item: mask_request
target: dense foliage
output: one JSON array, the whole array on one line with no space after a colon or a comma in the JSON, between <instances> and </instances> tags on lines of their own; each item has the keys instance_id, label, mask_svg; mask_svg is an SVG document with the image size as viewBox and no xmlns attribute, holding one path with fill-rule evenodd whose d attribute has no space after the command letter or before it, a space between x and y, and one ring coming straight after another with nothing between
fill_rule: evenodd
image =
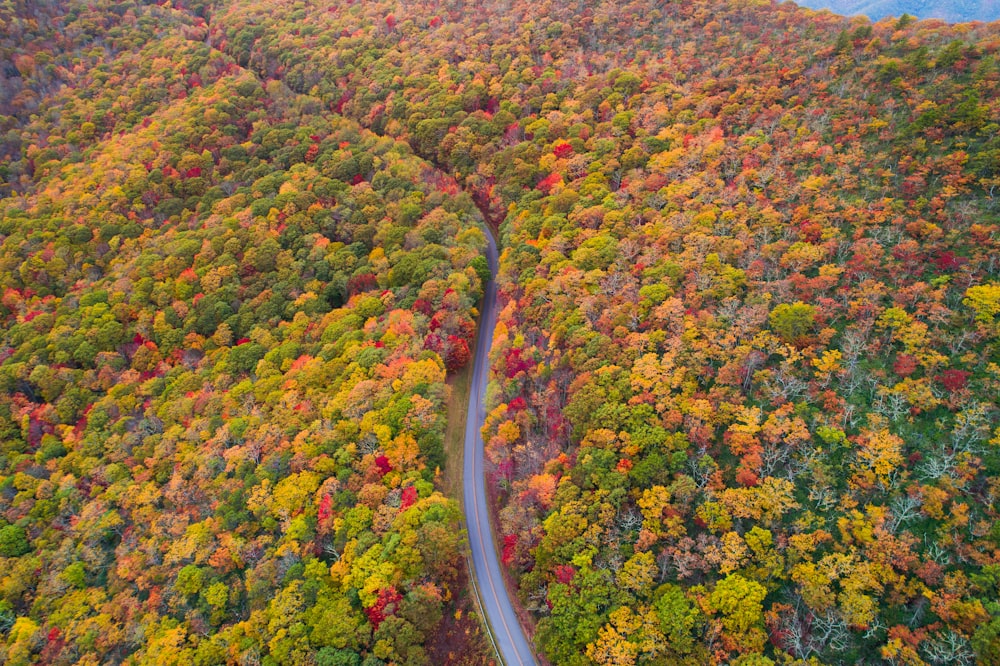
<instances>
[{"instance_id":1,"label":"dense foliage","mask_svg":"<svg viewBox=\"0 0 1000 666\"><path fill-rule=\"evenodd\" d=\"M499 498L504 557L520 578L521 600L539 617L537 643L554 663L712 662L817 659L822 662L989 663L998 655L997 410L997 133L1000 36L988 28L894 21L873 25L758 3L520 4L468 12L453 3L404 10L388 2L312 9L292 2L236 5L219 19L219 47L377 130L405 139L420 153L458 175L493 221L505 220L501 286L506 303L494 347L494 409L485 427Z\"/></svg>"},{"instance_id":2,"label":"dense foliage","mask_svg":"<svg viewBox=\"0 0 1000 666\"><path fill-rule=\"evenodd\" d=\"M537 620L536 643L553 664L988 663L1000 661L1000 338L1000 34L989 26L838 18L769 2L326 2L229 0L190 10L142 9L180 24L179 34L84 70L58 109L25 125L9 175L27 194L6 204L3 254L7 329L3 555L7 557L8 651L22 659L53 644L104 659L167 660L167 648L197 652L199 659L246 658L251 649L278 663L351 663L347 648L387 661L417 661L455 573L454 511L429 485L439 463L444 371L465 361L482 266L468 198L501 230L501 314L494 343L492 404L485 428L504 560L518 580L521 601ZM103 619L123 632L108 647L74 625ZM207 590L234 589L218 613Z\"/></svg>"},{"instance_id":3,"label":"dense foliage","mask_svg":"<svg viewBox=\"0 0 1000 666\"><path fill-rule=\"evenodd\" d=\"M265 84L204 42L203 22L185 12L137 8L156 36L80 70L23 128L22 195L0 201L3 340L0 373L0 622L3 663L222 663L343 664L424 663L463 567L458 507L434 489L435 469L442 465L447 372L466 363L483 276L483 239L470 199L400 142L378 137L274 81Z\"/></svg>"}]
</instances>

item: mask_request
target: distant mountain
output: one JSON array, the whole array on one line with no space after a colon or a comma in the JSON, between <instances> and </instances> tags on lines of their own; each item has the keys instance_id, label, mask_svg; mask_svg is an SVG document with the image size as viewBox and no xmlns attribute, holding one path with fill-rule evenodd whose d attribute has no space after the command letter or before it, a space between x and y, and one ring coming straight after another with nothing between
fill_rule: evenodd
<instances>
[{"instance_id":1,"label":"distant mountain","mask_svg":"<svg viewBox=\"0 0 1000 666\"><path fill-rule=\"evenodd\" d=\"M798 4L815 9L829 9L834 12L845 15L865 15L875 21L888 16L900 16L905 13L921 18L938 18L953 22L982 21L988 22L1000 20L1000 0L799 0Z\"/></svg>"}]
</instances>

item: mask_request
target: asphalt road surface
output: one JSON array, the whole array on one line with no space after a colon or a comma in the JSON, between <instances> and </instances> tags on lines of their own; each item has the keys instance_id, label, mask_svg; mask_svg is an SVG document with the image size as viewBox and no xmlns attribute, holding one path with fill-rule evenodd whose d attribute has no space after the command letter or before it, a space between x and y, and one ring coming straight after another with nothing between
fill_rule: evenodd
<instances>
[{"instance_id":1,"label":"asphalt road surface","mask_svg":"<svg viewBox=\"0 0 1000 666\"><path fill-rule=\"evenodd\" d=\"M531 645L518 620L505 587L486 500L484 465L484 445L480 431L486 414L485 401L489 364L488 358L497 317L497 291L495 281L491 279L485 289L473 369L466 423L463 478L464 482L463 497L473 569L472 574L476 580L481 603L498 651L507 666L528 665L536 663ZM498 255L495 241L491 233L487 231L489 266L492 274L497 275Z\"/></svg>"}]
</instances>

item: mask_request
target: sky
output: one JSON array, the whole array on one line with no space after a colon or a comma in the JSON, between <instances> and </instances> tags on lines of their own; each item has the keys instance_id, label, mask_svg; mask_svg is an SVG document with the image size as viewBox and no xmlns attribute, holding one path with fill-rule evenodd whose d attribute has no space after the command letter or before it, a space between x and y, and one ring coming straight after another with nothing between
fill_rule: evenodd
<instances>
[{"instance_id":1,"label":"sky","mask_svg":"<svg viewBox=\"0 0 1000 666\"><path fill-rule=\"evenodd\" d=\"M876 21L887 16L899 16L906 13L922 18L939 18L953 22L978 20L983 21L993 21L1000 20L1000 0L796 0L797 4L815 9L830 9L835 12L846 15L863 14Z\"/></svg>"}]
</instances>

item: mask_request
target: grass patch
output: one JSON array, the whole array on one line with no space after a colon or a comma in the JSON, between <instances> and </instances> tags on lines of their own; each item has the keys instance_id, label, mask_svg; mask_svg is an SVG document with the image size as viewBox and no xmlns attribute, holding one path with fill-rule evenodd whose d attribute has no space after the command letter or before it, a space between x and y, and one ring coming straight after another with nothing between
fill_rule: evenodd
<instances>
[{"instance_id":1,"label":"grass patch","mask_svg":"<svg viewBox=\"0 0 1000 666\"><path fill-rule=\"evenodd\" d=\"M444 442L446 466L438 478L441 489L447 496L461 503L463 486L464 444L464 438L469 400L469 393L474 363L470 360L467 365L448 379L448 384L451 390L447 405L447 425Z\"/></svg>"}]
</instances>

